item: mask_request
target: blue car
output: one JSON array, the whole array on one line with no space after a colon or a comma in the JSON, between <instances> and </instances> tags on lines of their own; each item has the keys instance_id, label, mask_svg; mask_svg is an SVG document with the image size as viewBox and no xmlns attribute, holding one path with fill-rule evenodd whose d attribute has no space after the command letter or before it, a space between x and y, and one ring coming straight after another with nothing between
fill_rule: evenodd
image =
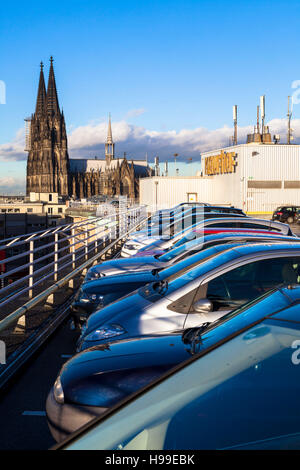
<instances>
[{"instance_id":1,"label":"blue car","mask_svg":"<svg viewBox=\"0 0 300 470\"><path fill-rule=\"evenodd\" d=\"M119 339L154 333L159 333L197 326L204 323L213 321L263 293L283 283L300 283L300 243L282 243L248 244L243 246L238 244L229 246L220 245L209 248L188 258L188 263L184 260L160 272L157 280L149 284L96 312L91 315L84 326L78 342L77 352L113 339Z\"/></svg>"},{"instance_id":2,"label":"blue car","mask_svg":"<svg viewBox=\"0 0 300 470\"><path fill-rule=\"evenodd\" d=\"M102 418L71 437L62 447L70 449L153 450L206 449L300 449L300 410L298 405L300 389L299 373L300 361L300 286L290 285L275 289L228 314L214 323L175 334L140 338L110 344L105 348L92 348L76 356L65 364L58 378L61 389L52 389L47 400L47 413L50 426L57 439L59 430L64 432L60 437L66 436L72 410L74 418L73 431L80 422L80 408L91 413L90 418L81 419L82 424L103 413ZM91 404L98 405L98 409L92 409Z\"/></svg>"}]
</instances>

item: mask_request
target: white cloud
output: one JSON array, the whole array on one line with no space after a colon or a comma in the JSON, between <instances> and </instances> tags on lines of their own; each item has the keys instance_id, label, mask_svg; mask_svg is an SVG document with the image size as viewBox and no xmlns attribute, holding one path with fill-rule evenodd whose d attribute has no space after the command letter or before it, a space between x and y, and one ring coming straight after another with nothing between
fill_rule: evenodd
<instances>
[{"instance_id":1,"label":"white cloud","mask_svg":"<svg viewBox=\"0 0 300 470\"><path fill-rule=\"evenodd\" d=\"M129 157L143 158L147 151L149 158L158 155L162 161L177 152L181 157L188 157L199 158L200 152L229 145L233 133L233 129L227 126L213 130L202 127L194 129L183 129L179 131L172 130L168 131L160 131L148 130L143 127L132 125L124 120L112 123L113 131L113 136L116 143L116 151L117 155L121 155L125 151ZM94 156L94 155L103 156L107 129L107 124L104 122L94 125L90 124L74 129L69 136L69 142L70 156L76 158ZM281 142L286 142L286 130L287 124L285 119L274 119L269 122L270 130L271 134L281 134ZM239 143L245 142L247 134L253 132L253 126L238 127L238 137ZM300 143L300 120L292 120L292 127L294 130L294 143Z\"/></svg>"},{"instance_id":2,"label":"white cloud","mask_svg":"<svg viewBox=\"0 0 300 470\"><path fill-rule=\"evenodd\" d=\"M0 144L0 161L9 161L24 160L27 158L27 154L24 150L25 146L25 132L23 128L22 128L17 131L15 138L11 142L3 144Z\"/></svg>"},{"instance_id":3,"label":"white cloud","mask_svg":"<svg viewBox=\"0 0 300 470\"><path fill-rule=\"evenodd\" d=\"M14 195L25 194L25 189L26 191L25 184L25 176L24 174L24 178L16 178L8 176L0 177L0 194L9 195Z\"/></svg>"},{"instance_id":4,"label":"white cloud","mask_svg":"<svg viewBox=\"0 0 300 470\"><path fill-rule=\"evenodd\" d=\"M137 109L133 109L128 111L126 114L124 119L126 120L126 119L134 117L137 117L145 113L147 111L143 108L139 108Z\"/></svg>"},{"instance_id":5,"label":"white cloud","mask_svg":"<svg viewBox=\"0 0 300 470\"><path fill-rule=\"evenodd\" d=\"M124 120L112 123L113 138L116 143L116 154L121 157L125 151L129 158L144 158L146 151L151 159L157 154L162 161L176 152L181 157L193 157L193 160L199 158L200 152L228 145L233 132L232 128L226 126L213 130L202 127L194 129L189 129L162 131L149 130L143 127L130 124ZM107 121L98 122L97 120L82 126L69 130L68 142L70 158L79 158L99 156L104 156L104 145L107 133ZM24 130L20 129L12 142L0 145L0 160L7 161L26 160L27 154L24 150ZM287 124L285 119L273 119L268 123L271 134L281 134L281 142L286 142L286 132ZM240 143L245 142L247 134L253 132L253 126L247 126L238 128L238 139ZM294 143L300 143L300 119L292 120Z\"/></svg>"}]
</instances>

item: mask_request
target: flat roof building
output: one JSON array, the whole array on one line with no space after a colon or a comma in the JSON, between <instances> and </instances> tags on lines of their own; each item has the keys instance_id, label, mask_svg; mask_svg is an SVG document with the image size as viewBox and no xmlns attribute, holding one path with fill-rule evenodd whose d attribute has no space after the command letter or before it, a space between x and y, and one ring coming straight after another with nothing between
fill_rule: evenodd
<instances>
[{"instance_id":1,"label":"flat roof building","mask_svg":"<svg viewBox=\"0 0 300 470\"><path fill-rule=\"evenodd\" d=\"M249 213L272 213L277 206L284 205L300 205L300 145L295 145L251 142L248 143L222 148L202 153L198 171L194 177L157 177L140 180L140 203L155 207L170 207L184 201L195 201L216 204L234 205Z\"/></svg>"}]
</instances>

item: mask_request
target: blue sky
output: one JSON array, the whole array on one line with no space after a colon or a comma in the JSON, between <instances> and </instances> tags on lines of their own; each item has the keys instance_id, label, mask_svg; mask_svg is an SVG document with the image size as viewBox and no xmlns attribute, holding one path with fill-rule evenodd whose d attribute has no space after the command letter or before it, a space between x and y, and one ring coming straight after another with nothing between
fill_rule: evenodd
<instances>
[{"instance_id":1,"label":"blue sky","mask_svg":"<svg viewBox=\"0 0 300 470\"><path fill-rule=\"evenodd\" d=\"M46 80L49 68L49 56L53 55L60 104L64 109L69 135L70 157L101 155L108 112L112 113L113 131L119 153L126 151L141 159L147 151L150 159L161 151L162 160L177 149L182 158L198 155L200 151L219 143L225 144L230 133L226 126L232 127L232 104L239 104L239 127L244 128L255 123L256 109L261 94L266 94L266 119L274 123L274 130L281 130L286 114L287 96L295 91L290 87L293 81L300 79L299 41L300 1L243 1L161 0L125 1L117 0L113 2L68 0L45 2L27 0L6 3L0 17L0 79L6 83L6 104L0 105L0 169L3 178L13 174L23 179L26 154L21 154L23 119L34 111L39 71L39 61L44 60ZM297 136L300 105L293 107ZM91 132L93 136L90 142L87 137Z\"/></svg>"}]
</instances>

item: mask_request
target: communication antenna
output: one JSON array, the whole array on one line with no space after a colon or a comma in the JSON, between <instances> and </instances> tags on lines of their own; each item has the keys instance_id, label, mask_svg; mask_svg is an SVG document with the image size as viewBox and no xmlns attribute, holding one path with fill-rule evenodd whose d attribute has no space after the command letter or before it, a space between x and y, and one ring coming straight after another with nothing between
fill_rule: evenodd
<instances>
[{"instance_id":1,"label":"communication antenna","mask_svg":"<svg viewBox=\"0 0 300 470\"><path fill-rule=\"evenodd\" d=\"M265 95L261 96L260 97L260 107L262 123L262 137L264 134L264 128L265 112Z\"/></svg>"},{"instance_id":2,"label":"communication antenna","mask_svg":"<svg viewBox=\"0 0 300 470\"><path fill-rule=\"evenodd\" d=\"M155 176L159 176L159 158L157 155L154 159L155 165Z\"/></svg>"},{"instance_id":3,"label":"communication antenna","mask_svg":"<svg viewBox=\"0 0 300 470\"><path fill-rule=\"evenodd\" d=\"M165 161L165 176L168 176L168 161Z\"/></svg>"},{"instance_id":4,"label":"communication antenna","mask_svg":"<svg viewBox=\"0 0 300 470\"><path fill-rule=\"evenodd\" d=\"M290 111L290 96L288 96L288 110L287 115L288 125L287 140L287 144L290 144L293 139L292 134L292 130L290 125L291 121L292 113L292 108Z\"/></svg>"},{"instance_id":5,"label":"communication antenna","mask_svg":"<svg viewBox=\"0 0 300 470\"><path fill-rule=\"evenodd\" d=\"M234 132L233 141L234 145L237 145L237 105L234 105L233 108L233 116L234 128Z\"/></svg>"}]
</instances>

